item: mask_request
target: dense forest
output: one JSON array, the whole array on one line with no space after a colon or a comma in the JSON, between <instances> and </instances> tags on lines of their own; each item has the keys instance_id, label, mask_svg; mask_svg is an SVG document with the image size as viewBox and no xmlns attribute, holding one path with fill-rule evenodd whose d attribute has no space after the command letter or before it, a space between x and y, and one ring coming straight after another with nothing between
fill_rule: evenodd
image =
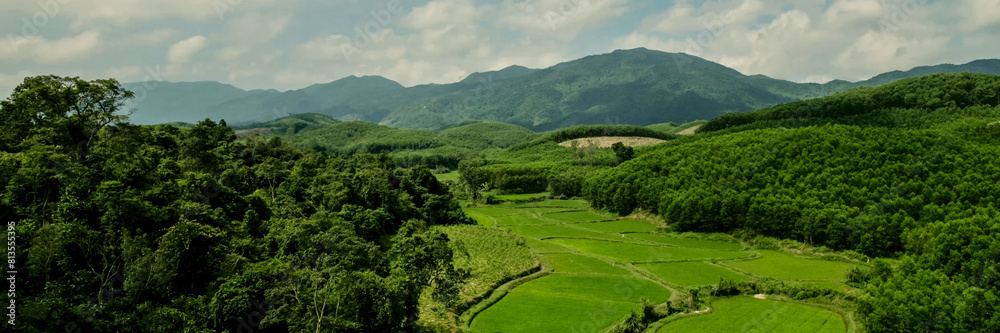
<instances>
[{"instance_id":1,"label":"dense forest","mask_svg":"<svg viewBox=\"0 0 1000 333\"><path fill-rule=\"evenodd\" d=\"M443 305L456 298L464 273L454 267L447 236L429 226L471 223L447 189L425 168L400 169L385 155L340 156L295 149L278 138L237 140L235 132L223 122L204 121L190 127L130 125L120 112L132 94L114 80L85 81L75 78L43 76L26 79L0 107L0 179L3 185L0 219L16 222L19 273L17 282L18 328L25 332L244 332L326 331L367 332L409 331L415 327L418 295L430 288Z\"/></svg>"},{"instance_id":2,"label":"dense forest","mask_svg":"<svg viewBox=\"0 0 1000 333\"><path fill-rule=\"evenodd\" d=\"M658 214L676 230L761 235L792 239L816 246L900 259L899 267L864 271L857 280L866 282L868 295L860 298L858 314L871 332L929 331L956 332L974 331L989 332L1000 330L998 275L1000 248L998 210L1000 171L996 162L1000 152L1000 77L965 73L937 75L904 80L881 87L856 89L821 99L792 103L749 113L724 115L709 122L700 131L705 134L664 143L617 167L597 171L587 178L582 191L593 205L625 215L640 210Z\"/></svg>"},{"instance_id":3,"label":"dense forest","mask_svg":"<svg viewBox=\"0 0 1000 333\"><path fill-rule=\"evenodd\" d=\"M938 127L945 123L964 118L986 118L998 116L994 107L1000 105L1000 77L992 75L967 73L931 75L904 80L878 87L863 87L821 98L784 104L752 112L727 114L713 119L699 129L700 133L717 131L732 132L757 128L788 127L799 127L821 125L829 123L851 125L866 127L870 126L914 129Z\"/></svg>"}]
</instances>

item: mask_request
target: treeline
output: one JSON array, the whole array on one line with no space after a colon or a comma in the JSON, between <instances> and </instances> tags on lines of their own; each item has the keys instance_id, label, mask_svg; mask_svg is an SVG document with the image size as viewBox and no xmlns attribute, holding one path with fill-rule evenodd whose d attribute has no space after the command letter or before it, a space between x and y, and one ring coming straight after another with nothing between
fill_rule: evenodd
<instances>
[{"instance_id":1,"label":"treeline","mask_svg":"<svg viewBox=\"0 0 1000 333\"><path fill-rule=\"evenodd\" d=\"M930 224L910 236L912 255L904 256L897 268L890 270L872 269L863 274L868 284L866 295L858 299L858 312L868 331L877 333L913 331L936 332L1000 332L1000 241L1000 212L992 205L986 208L976 208L949 214L941 220Z\"/></svg>"},{"instance_id":2,"label":"treeline","mask_svg":"<svg viewBox=\"0 0 1000 333\"><path fill-rule=\"evenodd\" d=\"M641 209L659 214L675 228L685 231L724 232L746 229L759 234L796 240L837 249L849 249L872 255L891 255L905 251L907 238L948 215L994 204L1000 199L1000 170L994 162L1000 151L997 146L968 141L953 135L931 130L892 130L881 128L865 129L836 125L795 129L776 129L749 131L675 144L660 145L619 167L597 172L585 185L584 193L594 206L608 209L623 215Z\"/></svg>"},{"instance_id":3,"label":"treeline","mask_svg":"<svg viewBox=\"0 0 1000 333\"><path fill-rule=\"evenodd\" d=\"M466 122L459 126L450 128L437 132L422 130L405 130L361 121L339 122L324 116L306 114L287 117L263 124L242 127L242 133L257 133L264 129L272 134L264 137L280 137L294 147L341 155L374 154L390 154L397 166L408 167L425 166L432 169L456 170L461 159L483 158L488 152L507 148L516 144L535 138L538 134L520 126L500 123Z\"/></svg>"},{"instance_id":4,"label":"treeline","mask_svg":"<svg viewBox=\"0 0 1000 333\"><path fill-rule=\"evenodd\" d=\"M458 169L460 175L459 186L467 188L466 193L492 189L507 193L529 193L548 192L553 196L575 197L580 195L584 179L590 171L618 166L617 155L610 149L599 149L595 147L571 148L563 147L554 142L547 142L518 150L510 149L498 152L484 159L468 159L461 162Z\"/></svg>"},{"instance_id":5,"label":"treeline","mask_svg":"<svg viewBox=\"0 0 1000 333\"><path fill-rule=\"evenodd\" d=\"M784 104L756 111L741 113L729 113L713 119L699 129L699 133L718 131L735 128L740 130L781 127L802 127L830 123L863 126L879 126L913 128L926 128L964 116L996 116L1000 114L994 107L1000 106L1000 76L981 74L962 73L958 74L937 74L902 80L882 86L857 88L822 98Z\"/></svg>"},{"instance_id":6,"label":"treeline","mask_svg":"<svg viewBox=\"0 0 1000 333\"><path fill-rule=\"evenodd\" d=\"M600 149L594 146L571 148L559 146L558 143L574 139L607 136L629 136L648 137L669 140L675 138L675 135L643 127L619 125L588 125L573 127L546 133L533 140L516 145L506 150L494 152L481 158L468 158L461 160L458 166L460 176L459 187L464 187L473 198L478 191L492 189L507 193L529 193L548 192L555 197L576 197L581 195L583 183L589 172L615 166L634 155L632 148L619 147L621 151L617 153L612 149Z\"/></svg>"},{"instance_id":7,"label":"treeline","mask_svg":"<svg viewBox=\"0 0 1000 333\"><path fill-rule=\"evenodd\" d=\"M24 332L88 331L93 332L243 332L335 331L356 332L414 331L418 296L428 288L442 304L452 304L465 274L452 266L452 252L445 235L428 227L432 225L471 223L448 191L424 168L400 169L385 155L336 156L294 149L279 139L237 141L234 131L222 122L203 121L189 129L166 126L134 126L118 114L132 95L113 80L84 81L74 78L47 76L27 78L0 107L0 180L3 186L0 219L17 223L17 327Z\"/></svg>"}]
</instances>

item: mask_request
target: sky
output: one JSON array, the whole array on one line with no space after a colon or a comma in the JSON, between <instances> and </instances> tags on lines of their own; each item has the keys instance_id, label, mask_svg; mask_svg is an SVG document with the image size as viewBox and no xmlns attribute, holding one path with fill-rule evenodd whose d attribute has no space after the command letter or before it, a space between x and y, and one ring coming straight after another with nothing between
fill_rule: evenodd
<instances>
[{"instance_id":1,"label":"sky","mask_svg":"<svg viewBox=\"0 0 1000 333\"><path fill-rule=\"evenodd\" d=\"M501 69L515 64L539 69L594 54L641 47L668 52L684 52L726 65L748 75L759 74L799 82L825 82L833 79L862 80L883 72L944 63L962 64L977 59L1000 58L1000 0L772 0L667 1L641 0L89 0L0 0L0 91L9 92L27 76L51 74L89 79L116 78L123 82L162 81L219 81L244 89L297 89L354 75L380 75L408 86L430 83L454 83L472 73Z\"/></svg>"}]
</instances>

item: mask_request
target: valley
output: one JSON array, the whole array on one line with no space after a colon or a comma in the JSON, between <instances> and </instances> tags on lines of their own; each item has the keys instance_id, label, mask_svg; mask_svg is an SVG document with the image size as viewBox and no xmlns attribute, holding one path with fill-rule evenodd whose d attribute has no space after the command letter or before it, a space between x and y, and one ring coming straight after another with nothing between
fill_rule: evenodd
<instances>
[{"instance_id":1,"label":"valley","mask_svg":"<svg viewBox=\"0 0 1000 333\"><path fill-rule=\"evenodd\" d=\"M775 250L756 249L730 237L711 235L663 233L663 226L651 221L620 219L615 216L591 211L580 201L551 200L542 202L519 204L508 203L464 208L468 214L487 218L484 226L490 229L508 231L527 240L526 244L541 270L508 283L510 289L498 289L491 297L492 304L464 316L472 319L468 324L472 332L595 332L619 329L627 325L626 321L639 313L655 317L640 319L654 332L690 332L747 331L842 332L857 324L850 322L851 313L832 304L859 291L845 284L848 270L865 264L856 260L832 261L813 256L798 256ZM691 290L713 290L723 281L741 282L772 278L776 283L802 285L835 295L823 305L805 305L787 290L776 290L764 300L743 296L692 295Z\"/></svg>"},{"instance_id":2,"label":"valley","mask_svg":"<svg viewBox=\"0 0 1000 333\"><path fill-rule=\"evenodd\" d=\"M0 124L0 178L3 182L2 214L16 223L20 248L30 252L19 288L26 306L20 317L35 333L80 326L93 331L240 331L251 316L261 332L583 332L626 333L747 331L802 332L992 331L998 321L997 271L1000 183L1000 126L1000 76L967 72L929 75L685 123L668 122L649 125L576 125L544 132L512 123L468 120L440 129L407 129L313 113L293 114L260 123L231 126L225 120L136 126L114 108L136 96L116 81L44 76L28 78L0 106L7 122Z\"/></svg>"}]
</instances>

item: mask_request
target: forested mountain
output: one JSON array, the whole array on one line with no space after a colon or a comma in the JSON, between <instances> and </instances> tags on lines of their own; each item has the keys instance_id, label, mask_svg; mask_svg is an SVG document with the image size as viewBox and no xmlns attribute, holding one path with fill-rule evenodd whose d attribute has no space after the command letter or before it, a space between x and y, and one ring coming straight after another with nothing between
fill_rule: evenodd
<instances>
[{"instance_id":1,"label":"forested mountain","mask_svg":"<svg viewBox=\"0 0 1000 333\"><path fill-rule=\"evenodd\" d=\"M916 68L906 72L890 72L862 82L833 81L825 84L789 82L760 75L746 76L730 68L694 56L655 51L639 48L586 57L539 70L515 66L497 71L472 74L460 82L449 84L434 84L406 87L382 77L352 77L288 92L266 91L241 92L229 86L207 87L201 82L197 88L184 87L190 83L175 83L148 90L149 98L142 99L133 120L142 124L176 121L195 122L204 118L225 119L232 125L267 121L296 113L320 113L342 120L360 120L413 129L442 129L468 120L495 121L519 125L537 131L545 131L583 124L615 124L646 125L669 122L681 123L697 120L706 120L728 112L742 112L799 100L824 96L859 86L879 85L903 78L927 74L965 71L1000 75L1000 60L981 60L962 65L944 65ZM185 98L188 93L212 98Z\"/></svg>"},{"instance_id":2,"label":"forested mountain","mask_svg":"<svg viewBox=\"0 0 1000 333\"><path fill-rule=\"evenodd\" d=\"M965 73L932 75L902 80L894 83L876 87L862 87L818 99L789 103L751 112L727 114L711 120L698 130L702 132L744 130L751 128L800 127L830 123L912 129L935 127L956 119L980 116L995 116L993 108L1000 105L1000 81L993 75Z\"/></svg>"},{"instance_id":3,"label":"forested mountain","mask_svg":"<svg viewBox=\"0 0 1000 333\"><path fill-rule=\"evenodd\" d=\"M172 122L186 122L193 123L205 119L207 109L232 100L257 97L258 98L279 94L278 90L262 90L246 91L229 85L216 82L180 82L150 81L146 82L123 84L123 87L136 93L136 98L130 101L135 104L136 110L130 117L131 121L137 124L156 124ZM218 120L223 118L214 118Z\"/></svg>"}]
</instances>

